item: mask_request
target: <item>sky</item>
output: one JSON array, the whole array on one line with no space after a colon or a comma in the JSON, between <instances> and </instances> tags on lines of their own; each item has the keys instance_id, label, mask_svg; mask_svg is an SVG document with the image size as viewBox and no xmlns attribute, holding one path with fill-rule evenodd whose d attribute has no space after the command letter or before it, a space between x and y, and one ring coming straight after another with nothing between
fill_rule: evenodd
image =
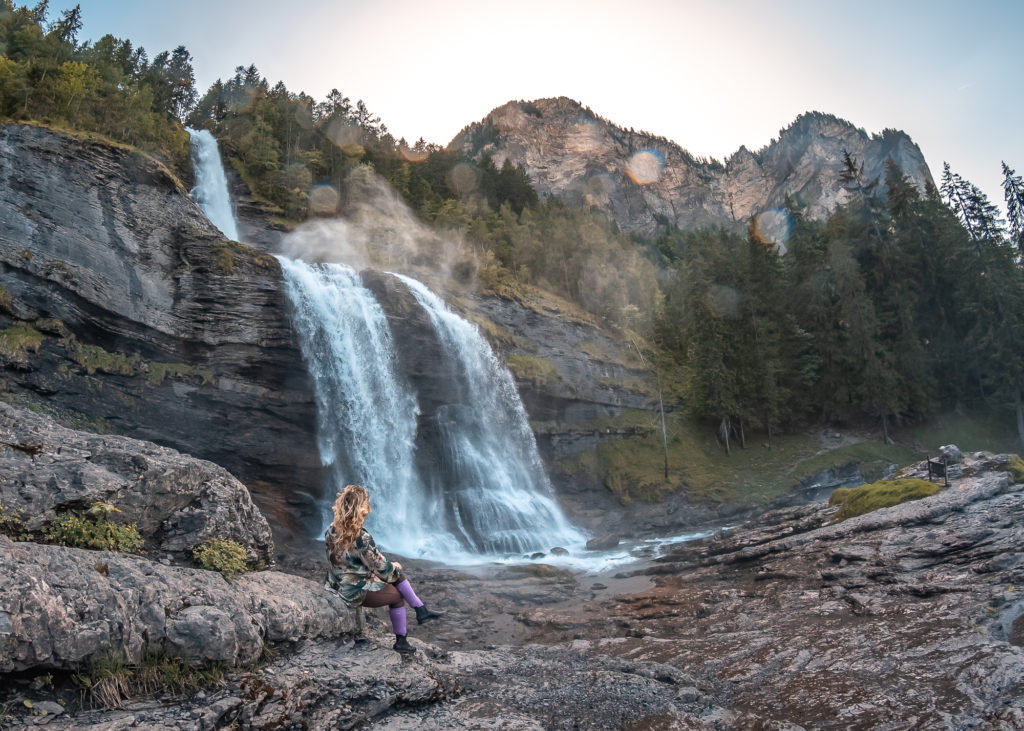
<instances>
[{"instance_id":1,"label":"sky","mask_svg":"<svg viewBox=\"0 0 1024 731\"><path fill-rule=\"evenodd\" d=\"M81 0L83 26L78 40L95 40L108 33L145 47L150 57L183 44L191 52L201 94L217 79L231 78L236 66L254 64L272 85L280 80L293 92L303 91L321 101L333 87L379 116L395 137L447 144L461 129L509 100L568 96L617 125L664 136L696 155L724 159L742 145L759 150L805 110L835 114L872 134L888 127L904 130L918 143L938 183L944 160L1003 208L1001 161L1024 174L1024 67L1019 52L1024 21L1024 0L871 0L839 3L826 0L584 0L522 0L500 3L483 0L298 0L179 0L156 3L133 0ZM76 2L51 2L51 19Z\"/></svg>"}]
</instances>

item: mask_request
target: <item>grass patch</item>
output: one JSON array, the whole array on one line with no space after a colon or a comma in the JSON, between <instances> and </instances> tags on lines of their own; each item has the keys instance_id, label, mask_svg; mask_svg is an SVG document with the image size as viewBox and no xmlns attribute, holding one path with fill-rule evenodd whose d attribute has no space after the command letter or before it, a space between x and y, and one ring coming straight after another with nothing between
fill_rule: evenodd
<instances>
[{"instance_id":1,"label":"grass patch","mask_svg":"<svg viewBox=\"0 0 1024 731\"><path fill-rule=\"evenodd\" d=\"M0 310L9 314L12 314L13 303L14 299L12 294L0 284Z\"/></svg>"},{"instance_id":2,"label":"grass patch","mask_svg":"<svg viewBox=\"0 0 1024 731\"><path fill-rule=\"evenodd\" d=\"M222 240L215 245L213 251L213 262L216 269L222 274L231 274L235 272L237 266L242 263L249 263L260 269L271 271L278 265L276 258L271 255L239 242L230 240Z\"/></svg>"},{"instance_id":3,"label":"grass patch","mask_svg":"<svg viewBox=\"0 0 1024 731\"><path fill-rule=\"evenodd\" d=\"M193 555L204 569L220 572L226 579L230 579L249 570L246 560L246 552L244 547L237 542L229 539L214 539L193 549Z\"/></svg>"},{"instance_id":4,"label":"grass patch","mask_svg":"<svg viewBox=\"0 0 1024 731\"><path fill-rule=\"evenodd\" d=\"M652 411L629 409L616 415L593 420L585 428L601 431L635 429L636 436L603 440L593 452L585 452L558 465L564 475L586 474L592 479L603 482L626 505L633 500L658 501L674 491L683 491L694 502L717 502L741 505L760 505L781 497L803 481L826 469L858 463L863 474L882 476L882 470L892 464L905 465L922 459L924 454L902 445L886 445L880 441L868 440L823 452L817 434L805 433L775 436L770 449L764 445L765 434L747 434L747 449L734 444L730 454L726 454L709 426L690 419L678 411L666 414L669 467L669 479L664 478L664 448L658 415Z\"/></svg>"},{"instance_id":5,"label":"grass patch","mask_svg":"<svg viewBox=\"0 0 1024 731\"><path fill-rule=\"evenodd\" d=\"M934 495L942 489L940 485L916 478L903 478L895 480L884 480L854 488L838 488L829 499L829 504L841 506L835 517L835 522L839 522L883 508L897 505L908 501L920 499Z\"/></svg>"},{"instance_id":6,"label":"grass patch","mask_svg":"<svg viewBox=\"0 0 1024 731\"><path fill-rule=\"evenodd\" d=\"M600 377L596 379L596 383L605 387L615 389L622 389L631 391L649 396L657 396L657 387L651 382L638 377L616 378Z\"/></svg>"},{"instance_id":7,"label":"grass patch","mask_svg":"<svg viewBox=\"0 0 1024 731\"><path fill-rule=\"evenodd\" d=\"M48 541L60 545L86 549L127 552L138 551L143 546L143 541L135 525L123 525L115 524L105 517L112 511L121 512L105 503L98 503L93 506L91 518L70 513L59 516L53 520L43 536ZM97 506L104 506L103 510L97 510Z\"/></svg>"},{"instance_id":8,"label":"grass patch","mask_svg":"<svg viewBox=\"0 0 1024 731\"><path fill-rule=\"evenodd\" d=\"M14 358L21 358L27 351L38 352L45 338L43 334L29 325L22 323L8 328L0 332L0 354Z\"/></svg>"},{"instance_id":9,"label":"grass patch","mask_svg":"<svg viewBox=\"0 0 1024 731\"><path fill-rule=\"evenodd\" d=\"M212 370L199 368L180 363L149 362L146 367L146 379L151 385L158 386L162 384L167 377L179 378L200 378L204 384L214 384L214 375Z\"/></svg>"},{"instance_id":10,"label":"grass patch","mask_svg":"<svg viewBox=\"0 0 1024 731\"><path fill-rule=\"evenodd\" d=\"M529 382L536 386L547 386L559 380L559 372L557 366L550 361L537 356L522 354L510 354L506 360L509 369L518 380Z\"/></svg>"},{"instance_id":11,"label":"grass patch","mask_svg":"<svg viewBox=\"0 0 1024 731\"><path fill-rule=\"evenodd\" d=\"M110 352L99 346L82 344L72 336L66 339L66 345L69 357L85 369L87 374L92 375L98 371L110 374L133 376L138 372L141 364L140 358L117 352Z\"/></svg>"},{"instance_id":12,"label":"grass patch","mask_svg":"<svg viewBox=\"0 0 1024 731\"><path fill-rule=\"evenodd\" d=\"M88 669L73 676L74 683L80 688L92 707L109 709L120 708L127 699L159 693L169 693L180 696L212 688L223 687L226 670L222 665L217 664L205 669L192 668L184 659L168 657L162 650L149 650L144 655L141 663L134 665L128 663L123 654L116 652L93 661Z\"/></svg>"},{"instance_id":13,"label":"grass patch","mask_svg":"<svg viewBox=\"0 0 1024 731\"><path fill-rule=\"evenodd\" d=\"M1012 454L1009 462L1007 468L1011 474L1015 483L1019 484L1024 483L1024 460L1017 454Z\"/></svg>"}]
</instances>

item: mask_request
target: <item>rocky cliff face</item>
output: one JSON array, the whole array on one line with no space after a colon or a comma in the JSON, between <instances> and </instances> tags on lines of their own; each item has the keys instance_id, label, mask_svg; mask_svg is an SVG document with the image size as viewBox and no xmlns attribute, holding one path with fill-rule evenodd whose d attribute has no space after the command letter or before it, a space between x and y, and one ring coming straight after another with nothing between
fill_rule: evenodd
<instances>
[{"instance_id":1,"label":"rocky cliff face","mask_svg":"<svg viewBox=\"0 0 1024 731\"><path fill-rule=\"evenodd\" d=\"M572 100L563 97L529 102L509 102L462 131L449 145L477 158L489 154L499 168L506 160L523 165L542 198L552 194L574 204L593 206L606 210L623 229L650 235L663 222L684 228L705 225L743 227L755 214L781 205L791 195L811 218L821 218L851 196L840 180L844 149L864 166L864 184L880 179L883 189L886 160L891 157L921 190L933 180L918 146L903 132L891 130L871 136L842 119L819 113L803 114L764 149L754 152L742 147L724 162L697 159L676 143L644 133L621 129Z\"/></svg>"},{"instance_id":2,"label":"rocky cliff face","mask_svg":"<svg viewBox=\"0 0 1024 731\"><path fill-rule=\"evenodd\" d=\"M0 127L0 389L6 399L53 414L68 425L148 439L221 464L252 486L258 503L283 537L305 532L294 516L309 514L311 500L320 492L320 464L315 442L315 409L307 372L288 321L279 265L274 258L222 238L170 173L149 158L125 148L28 125ZM268 484L288 487L269 491Z\"/></svg>"}]
</instances>

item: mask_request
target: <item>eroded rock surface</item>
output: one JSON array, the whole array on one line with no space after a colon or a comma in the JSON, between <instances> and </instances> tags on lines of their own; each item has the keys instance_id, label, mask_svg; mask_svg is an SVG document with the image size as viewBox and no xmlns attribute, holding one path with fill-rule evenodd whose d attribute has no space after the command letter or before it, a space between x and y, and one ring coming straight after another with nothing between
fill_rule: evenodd
<instances>
[{"instance_id":1,"label":"eroded rock surface","mask_svg":"<svg viewBox=\"0 0 1024 731\"><path fill-rule=\"evenodd\" d=\"M120 511L116 521L135 524L150 549L159 549L190 561L192 548L216 538L232 539L246 547L248 560L261 569L273 563L274 543L265 517L255 506L246 487L223 468L150 443L124 437L98 435L67 429L50 418L0 402L0 501L9 511L19 511L24 531L41 533L57 515L72 511L84 512L95 502L109 503Z\"/></svg>"},{"instance_id":2,"label":"eroded rock surface","mask_svg":"<svg viewBox=\"0 0 1024 731\"><path fill-rule=\"evenodd\" d=\"M242 575L229 582L216 572L162 565L139 556L12 541L0 535L0 672L40 669L76 669L108 654L122 652L129 662L139 662L145 650L155 648L197 664L222 663L231 666L252 662L259 658L265 643L313 637L332 637L357 631L357 616L320 583L277 572L259 572Z\"/></svg>"}]
</instances>

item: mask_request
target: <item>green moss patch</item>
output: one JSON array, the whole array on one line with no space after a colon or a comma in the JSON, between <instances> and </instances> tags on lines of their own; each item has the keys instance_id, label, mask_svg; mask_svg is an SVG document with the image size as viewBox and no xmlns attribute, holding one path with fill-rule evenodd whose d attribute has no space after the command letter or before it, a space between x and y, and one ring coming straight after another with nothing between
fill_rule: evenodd
<instances>
[{"instance_id":1,"label":"green moss patch","mask_svg":"<svg viewBox=\"0 0 1024 731\"><path fill-rule=\"evenodd\" d=\"M842 488L835 490L828 504L841 506L835 517L835 521L838 522L883 508L897 505L909 501L928 497L938 493L942 489L941 485L914 478L904 478L895 480L883 480L856 488Z\"/></svg>"},{"instance_id":2,"label":"green moss patch","mask_svg":"<svg viewBox=\"0 0 1024 731\"><path fill-rule=\"evenodd\" d=\"M200 378L204 384L211 384L215 381L213 371L179 363L149 362L146 368L146 378L149 383L155 386L161 385L166 378Z\"/></svg>"},{"instance_id":3,"label":"green moss patch","mask_svg":"<svg viewBox=\"0 0 1024 731\"><path fill-rule=\"evenodd\" d=\"M37 352L44 340L45 336L37 330L29 325L22 323L8 328L0 332L0 354L15 358L23 356L28 351Z\"/></svg>"},{"instance_id":4,"label":"green moss patch","mask_svg":"<svg viewBox=\"0 0 1024 731\"><path fill-rule=\"evenodd\" d=\"M1019 484L1024 483L1024 461L1018 454L1013 454L1007 466L1007 468L1013 477L1015 483Z\"/></svg>"},{"instance_id":5,"label":"green moss patch","mask_svg":"<svg viewBox=\"0 0 1024 731\"><path fill-rule=\"evenodd\" d=\"M10 314L12 310L14 298L10 292L1 285L0 286L0 311Z\"/></svg>"},{"instance_id":6,"label":"green moss patch","mask_svg":"<svg viewBox=\"0 0 1024 731\"><path fill-rule=\"evenodd\" d=\"M536 356L521 354L510 354L506 360L508 367L518 380L530 382L536 386L550 385L559 379L559 372L556 365L550 361Z\"/></svg>"},{"instance_id":7,"label":"green moss patch","mask_svg":"<svg viewBox=\"0 0 1024 731\"><path fill-rule=\"evenodd\" d=\"M109 352L99 346L81 344L75 338L71 337L66 342L69 357L84 368L87 374L91 375L99 371L106 373L131 376L138 372L141 362L139 358L116 352Z\"/></svg>"}]
</instances>

